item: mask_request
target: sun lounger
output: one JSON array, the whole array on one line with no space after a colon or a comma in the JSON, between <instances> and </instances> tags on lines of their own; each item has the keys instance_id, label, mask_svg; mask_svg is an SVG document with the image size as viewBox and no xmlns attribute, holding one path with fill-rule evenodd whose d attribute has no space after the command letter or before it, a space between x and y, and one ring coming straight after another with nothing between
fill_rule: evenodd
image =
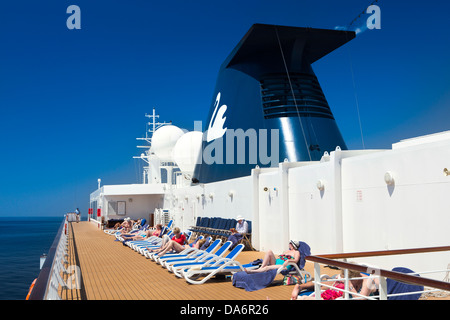
<instances>
[{"instance_id":1,"label":"sun lounger","mask_svg":"<svg viewBox=\"0 0 450 320\"><path fill-rule=\"evenodd\" d=\"M304 271L304 268L306 261L305 257L311 255L311 253L309 245L304 242L300 241L298 250L300 253L300 258L298 262L299 263L289 262L284 263L286 264L281 265L279 269L277 270L277 274L290 275L298 275L303 277L309 277L311 280L311 276L308 272Z\"/></svg>"},{"instance_id":2,"label":"sun lounger","mask_svg":"<svg viewBox=\"0 0 450 320\"><path fill-rule=\"evenodd\" d=\"M221 239L217 239L212 243L204 250L199 250L185 257L179 256L174 257L174 256L165 259L164 260L165 256L159 258L163 267L170 269L172 265L181 263L185 263L195 261L202 257L212 253L221 244Z\"/></svg>"},{"instance_id":3,"label":"sun lounger","mask_svg":"<svg viewBox=\"0 0 450 320\"><path fill-rule=\"evenodd\" d=\"M199 267L203 266L207 266L213 263L222 258L225 253L230 247L233 243L231 241L227 241L214 253L208 254L201 257L191 262L179 263L174 264L170 266L168 266L168 270L174 273L178 277L183 278L182 271L190 268L195 266ZM240 251L238 250L233 250L229 253Z\"/></svg>"},{"instance_id":4,"label":"sun lounger","mask_svg":"<svg viewBox=\"0 0 450 320\"><path fill-rule=\"evenodd\" d=\"M191 247L189 247L180 252L176 252L166 253L163 257L159 257L159 255L155 255L151 258L154 260L159 264L163 264L165 260L170 259L174 259L185 258L189 256L191 256L198 251L199 251L199 249ZM192 244L195 244L200 240L204 238L202 235L195 240ZM213 238L209 237L205 240L209 243L212 239Z\"/></svg>"},{"instance_id":5,"label":"sun lounger","mask_svg":"<svg viewBox=\"0 0 450 320\"><path fill-rule=\"evenodd\" d=\"M424 287L420 285L410 284L404 283L394 280L388 278L386 281L387 282L388 300L418 300L420 297L424 289ZM417 276L421 276L408 268L401 267L397 267L392 269L392 271L404 273Z\"/></svg>"},{"instance_id":6,"label":"sun lounger","mask_svg":"<svg viewBox=\"0 0 450 320\"><path fill-rule=\"evenodd\" d=\"M190 248L188 248L178 253L174 252L171 252L164 254L164 257L173 257L178 255L179 254L186 254L194 251L198 249ZM149 259L156 261L159 257L159 252L151 252L147 251L144 255ZM211 237L208 237L208 240L211 241ZM204 236L201 236L198 238L202 237Z\"/></svg>"},{"instance_id":7,"label":"sun lounger","mask_svg":"<svg viewBox=\"0 0 450 320\"><path fill-rule=\"evenodd\" d=\"M148 250L152 250L160 248L164 241L164 236L162 237L157 239L153 242L149 244L143 244L136 247L136 251L145 256L150 251ZM166 235L169 239L173 236L171 235L173 235L171 231Z\"/></svg>"},{"instance_id":8,"label":"sun lounger","mask_svg":"<svg viewBox=\"0 0 450 320\"><path fill-rule=\"evenodd\" d=\"M171 230L170 232L167 227L163 227L159 236L151 236L145 239L141 240L135 240L127 241L126 243L128 246L136 251L139 251L139 248L145 246L161 244L162 238L166 232L169 236L171 234Z\"/></svg>"},{"instance_id":9,"label":"sun lounger","mask_svg":"<svg viewBox=\"0 0 450 320\"><path fill-rule=\"evenodd\" d=\"M183 271L183 275L185 279L188 283L195 284L203 284L211 278L218 275L231 275L237 272L248 270L251 270L259 268L259 264L248 263L243 265L239 262L235 260L235 257L231 258L226 257L217 261L213 264L209 266L197 267L193 267L187 270ZM244 244L237 244L239 245L235 248L242 247L238 253L244 248ZM197 280L198 278L203 276L202 280Z\"/></svg>"},{"instance_id":10,"label":"sun lounger","mask_svg":"<svg viewBox=\"0 0 450 320\"><path fill-rule=\"evenodd\" d=\"M166 252L163 257L166 259L171 258L178 257L176 256L184 257L188 256L192 254L198 250L197 248L194 248L190 246L189 247L179 252L173 252L175 251L170 252ZM149 254L150 258L160 264L161 264L159 261L159 257L158 253L153 253L155 254ZM195 240L192 244L194 244L199 240L203 238L203 236L200 236L199 238Z\"/></svg>"},{"instance_id":11,"label":"sun lounger","mask_svg":"<svg viewBox=\"0 0 450 320\"><path fill-rule=\"evenodd\" d=\"M160 245L163 237L166 233L169 237L172 233L171 228L172 224L173 226L172 219L167 226L164 226L161 231L159 236L153 236L146 238L148 239L131 241L127 242L128 247L129 246L136 251L140 251L141 247L146 247L150 245Z\"/></svg>"},{"instance_id":12,"label":"sun lounger","mask_svg":"<svg viewBox=\"0 0 450 320\"><path fill-rule=\"evenodd\" d=\"M163 239L161 239L161 242L157 245L146 246L141 248L140 251L140 253L150 259L153 257L154 253L149 250L154 250L160 248L163 242ZM189 240L192 235L192 231L187 231L189 232L185 233L186 237L186 240L189 241ZM172 235L168 236L171 237Z\"/></svg>"}]
</instances>

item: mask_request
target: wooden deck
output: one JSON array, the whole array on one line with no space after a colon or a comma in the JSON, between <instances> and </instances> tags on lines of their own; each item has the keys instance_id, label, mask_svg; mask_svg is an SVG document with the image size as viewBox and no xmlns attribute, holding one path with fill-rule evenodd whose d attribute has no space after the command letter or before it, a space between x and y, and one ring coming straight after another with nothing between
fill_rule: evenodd
<instances>
[{"instance_id":1,"label":"wooden deck","mask_svg":"<svg viewBox=\"0 0 450 320\"><path fill-rule=\"evenodd\" d=\"M164 268L134 251L120 242L114 241L114 237L106 234L91 223L83 221L78 223L72 222L69 228L69 265L79 266L81 289L62 290L62 297L66 300L289 300L293 286L285 286L281 284L282 276L277 276L273 285L259 291L251 292L236 288L232 284L230 279L211 279L202 285L192 285L170 273ZM242 251L237 260L244 264L264 256L264 252ZM307 263L305 269L313 274L312 264ZM326 269L325 273L334 274L336 270Z\"/></svg>"}]
</instances>

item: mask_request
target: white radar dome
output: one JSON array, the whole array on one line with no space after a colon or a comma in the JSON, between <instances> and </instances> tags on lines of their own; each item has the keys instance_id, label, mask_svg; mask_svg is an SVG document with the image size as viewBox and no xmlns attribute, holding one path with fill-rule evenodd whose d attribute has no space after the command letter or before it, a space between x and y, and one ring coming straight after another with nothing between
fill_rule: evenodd
<instances>
[{"instance_id":1,"label":"white radar dome","mask_svg":"<svg viewBox=\"0 0 450 320\"><path fill-rule=\"evenodd\" d=\"M198 131L193 131L184 134L177 142L173 150L173 159L177 164L182 173L192 176L202 147L202 141L203 133Z\"/></svg>"},{"instance_id":2,"label":"white radar dome","mask_svg":"<svg viewBox=\"0 0 450 320\"><path fill-rule=\"evenodd\" d=\"M172 157L172 152L179 138L184 134L183 130L173 125L166 125L156 130L153 134L152 137L151 149L155 154L161 161L174 161Z\"/></svg>"}]
</instances>

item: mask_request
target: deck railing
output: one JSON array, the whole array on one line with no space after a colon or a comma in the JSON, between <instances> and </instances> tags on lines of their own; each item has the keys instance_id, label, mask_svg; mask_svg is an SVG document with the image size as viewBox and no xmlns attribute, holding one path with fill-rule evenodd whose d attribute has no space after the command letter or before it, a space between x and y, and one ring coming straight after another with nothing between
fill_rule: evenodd
<instances>
[{"instance_id":1,"label":"deck railing","mask_svg":"<svg viewBox=\"0 0 450 320\"><path fill-rule=\"evenodd\" d=\"M450 251L450 246L444 246L442 247L421 248L400 250L378 251L354 253L335 254L312 256L306 257L306 260L314 262L315 292L315 299L321 299L321 292L322 287L331 288L338 291L343 291L343 299L350 299L350 295L355 299L386 300L390 297L397 296L401 294L388 294L387 289L387 278L400 282L432 288L419 292L412 292L402 293L405 295L410 295L414 293L419 293L441 291L446 291L450 294L450 282L435 280L417 275L422 274L442 272L447 272L447 280L450 269L422 272L416 272L409 274L352 263L347 262L346 259L351 258L356 258L395 255L425 253L445 251ZM379 292L379 296L364 296L350 291L349 286L350 280L368 279L364 277L358 278L349 278L348 274L348 270L352 270L367 274L374 279L378 279L377 288ZM334 282L338 279L331 279L321 280L320 264L339 268L344 270L344 277L338 280L345 283L344 289L336 288L325 282ZM343 261L339 261L335 259L343 259Z\"/></svg>"},{"instance_id":2,"label":"deck railing","mask_svg":"<svg viewBox=\"0 0 450 320\"><path fill-rule=\"evenodd\" d=\"M29 296L29 300L60 300L59 292L60 288L67 289L68 286L62 277L62 274L68 272L64 266L67 262L68 236L68 223L66 215L60 226L56 236L48 253L35 284Z\"/></svg>"}]
</instances>

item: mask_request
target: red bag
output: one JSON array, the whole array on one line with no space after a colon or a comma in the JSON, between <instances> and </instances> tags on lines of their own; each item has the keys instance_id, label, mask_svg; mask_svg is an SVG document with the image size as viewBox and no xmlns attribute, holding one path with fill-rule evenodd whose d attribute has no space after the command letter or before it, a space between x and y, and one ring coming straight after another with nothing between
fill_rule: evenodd
<instances>
[{"instance_id":1,"label":"red bag","mask_svg":"<svg viewBox=\"0 0 450 320\"><path fill-rule=\"evenodd\" d=\"M321 294L321 298L324 300L333 300L342 296L343 294L343 292L338 290L337 290L330 289L326 290ZM344 289L345 287L344 283L340 282L339 282L335 284L335 287L340 289Z\"/></svg>"}]
</instances>

